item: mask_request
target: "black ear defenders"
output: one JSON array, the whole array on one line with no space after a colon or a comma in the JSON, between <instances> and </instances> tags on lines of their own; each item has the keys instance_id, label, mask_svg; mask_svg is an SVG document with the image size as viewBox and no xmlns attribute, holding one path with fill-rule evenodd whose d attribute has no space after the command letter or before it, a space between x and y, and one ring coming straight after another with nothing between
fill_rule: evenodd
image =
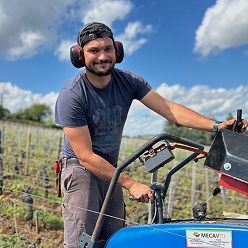
<instances>
[{"instance_id":1,"label":"black ear defenders","mask_svg":"<svg viewBox=\"0 0 248 248\"><path fill-rule=\"evenodd\" d=\"M80 68L85 66L84 56L83 55L82 48L77 44L70 48L70 56L71 62L76 68ZM115 48L116 52L116 63L120 63L123 61L124 55L124 50L123 45L122 43L118 41L114 41Z\"/></svg>"}]
</instances>

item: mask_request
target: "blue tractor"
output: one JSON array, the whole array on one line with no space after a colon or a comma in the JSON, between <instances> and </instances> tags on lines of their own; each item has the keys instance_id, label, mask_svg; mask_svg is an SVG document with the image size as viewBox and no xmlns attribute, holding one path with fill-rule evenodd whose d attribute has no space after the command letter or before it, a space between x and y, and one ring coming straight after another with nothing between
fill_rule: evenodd
<instances>
[{"instance_id":1,"label":"blue tractor","mask_svg":"<svg viewBox=\"0 0 248 248\"><path fill-rule=\"evenodd\" d=\"M154 247L159 248L165 247L186 248L248 248L248 216L242 219L232 218L209 218L207 215L207 201L212 197L220 193L220 187L216 188L209 199L204 202L196 204L193 208L193 218L185 220L176 220L172 219L166 214L165 207L165 199L172 175L181 169L191 161L206 158L204 164L211 169L216 170L220 175L219 184L226 187L230 188L248 196L248 136L239 133L241 122L241 111L238 111L237 121L232 130L220 130L216 135L210 148L209 152L204 151L204 146L199 143L186 139L164 133L159 134L148 141L123 162L118 166L112 179L100 213L94 230L92 236L85 233L81 235L78 247L83 248L135 248L139 247L146 248ZM98 239L109 202L120 173L137 158L141 159L147 171L153 174L160 168L175 158L172 150L176 148L190 150L191 154L170 170L162 184L155 181L150 185L154 192L155 200L150 209L151 224L126 227L113 234L107 241L99 240Z\"/></svg>"}]
</instances>

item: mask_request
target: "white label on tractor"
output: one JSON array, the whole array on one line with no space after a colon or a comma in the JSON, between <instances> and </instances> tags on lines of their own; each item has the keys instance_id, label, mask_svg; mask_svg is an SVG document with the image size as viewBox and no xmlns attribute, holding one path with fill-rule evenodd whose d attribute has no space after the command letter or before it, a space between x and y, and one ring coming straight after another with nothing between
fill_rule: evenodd
<instances>
[{"instance_id":1,"label":"white label on tractor","mask_svg":"<svg viewBox=\"0 0 248 248\"><path fill-rule=\"evenodd\" d=\"M202 230L196 229L194 230L186 230L187 246L187 248L232 248L232 231L220 230L214 230L207 229L209 230Z\"/></svg>"}]
</instances>

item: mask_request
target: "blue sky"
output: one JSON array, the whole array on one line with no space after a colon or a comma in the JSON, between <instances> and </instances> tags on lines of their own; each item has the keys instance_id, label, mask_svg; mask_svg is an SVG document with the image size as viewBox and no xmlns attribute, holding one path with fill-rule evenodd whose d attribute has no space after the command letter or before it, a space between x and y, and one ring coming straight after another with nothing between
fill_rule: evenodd
<instances>
[{"instance_id":1,"label":"blue sky","mask_svg":"<svg viewBox=\"0 0 248 248\"><path fill-rule=\"evenodd\" d=\"M248 42L248 0L184 0L152 0L148 1L128 0L46 0L42 1L24 0L10 0L1 0L0 5L1 18L0 25L0 71L0 84L4 93L4 105L12 111L42 99L53 105L57 92L64 83L75 76L79 71L70 64L69 57L69 47L75 42L78 31L87 21L101 21L111 26L117 39L123 42L125 49L125 59L118 67L130 70L142 76L149 81L153 88L164 94L164 96L188 105L204 114L217 116L226 115L228 111L232 113L236 107L248 108L247 97L243 94L247 92ZM215 98L209 108L205 106L208 98ZM241 92L233 100L228 102L233 96L233 92ZM210 110L220 106L227 106L214 112ZM189 96L194 97L195 101L185 101ZM205 102L200 96L204 90ZM18 101L18 92L23 101ZM214 92L218 96L208 96ZM183 91L187 96L178 93ZM197 98L200 103L201 109L198 105ZM146 112L144 116L150 115Z\"/></svg>"}]
</instances>

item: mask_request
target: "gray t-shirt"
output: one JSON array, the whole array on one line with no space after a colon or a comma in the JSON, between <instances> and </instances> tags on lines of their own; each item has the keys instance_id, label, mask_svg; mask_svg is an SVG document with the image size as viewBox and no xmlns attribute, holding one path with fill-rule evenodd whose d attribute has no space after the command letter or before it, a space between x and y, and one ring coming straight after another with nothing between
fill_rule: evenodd
<instances>
[{"instance_id":1,"label":"gray t-shirt","mask_svg":"<svg viewBox=\"0 0 248 248\"><path fill-rule=\"evenodd\" d=\"M60 91L57 100L55 110L55 123L63 127L75 127L88 126L92 141L93 152L101 156L113 165L117 163L123 129L129 109L134 98L135 99L140 100L151 90L151 86L142 78L132 73L118 69L114 69L111 74L112 78L108 85L104 89L100 89L93 86L86 77L83 71L73 80L63 87ZM63 156L68 158L71 157L76 157L67 139L65 137L63 151Z\"/></svg>"}]
</instances>

